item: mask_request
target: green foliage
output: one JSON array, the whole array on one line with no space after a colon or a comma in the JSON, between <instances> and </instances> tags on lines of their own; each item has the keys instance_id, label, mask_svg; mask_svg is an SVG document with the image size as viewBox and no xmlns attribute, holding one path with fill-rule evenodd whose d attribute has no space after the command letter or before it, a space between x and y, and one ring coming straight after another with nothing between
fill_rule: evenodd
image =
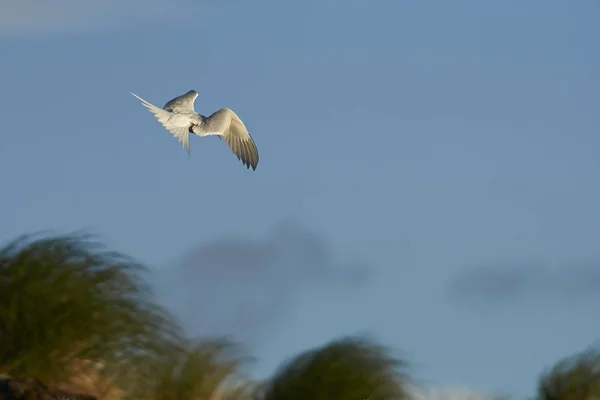
<instances>
[{"instance_id":1,"label":"green foliage","mask_svg":"<svg viewBox=\"0 0 600 400\"><path fill-rule=\"evenodd\" d=\"M540 380L538 391L538 400L593 400L600 399L600 352L596 350L589 350L567 358L561 361L548 372L544 374Z\"/></svg>"},{"instance_id":2,"label":"green foliage","mask_svg":"<svg viewBox=\"0 0 600 400\"><path fill-rule=\"evenodd\" d=\"M189 344L187 347L179 348L173 347L161 354L154 355L136 366L133 374L138 380L131 379L127 392L135 399L162 400L209 400L225 389L228 383L237 383L234 378L241 378L240 369L246 358L242 357L238 347L231 342L223 340L212 340Z\"/></svg>"},{"instance_id":3,"label":"green foliage","mask_svg":"<svg viewBox=\"0 0 600 400\"><path fill-rule=\"evenodd\" d=\"M407 364L392 355L390 349L364 337L346 337L304 352L280 367L273 377L265 382L251 383L241 375L242 365L248 360L234 343L224 340L190 342L182 338L179 327L165 310L154 302L152 291L142 278L146 270L140 263L120 253L108 251L85 235L45 237L35 235L20 237L0 249L0 372L19 378L36 378L50 385L66 383L72 375L82 373L82 365L100 374L110 386L124 390L123 399L138 400L402 400L411 398L409 391L411 383L404 372ZM587 351L563 360L540 378L536 400L600 400L600 351ZM454 398L495 398L471 393L412 391L413 399Z\"/></svg>"},{"instance_id":4,"label":"green foliage","mask_svg":"<svg viewBox=\"0 0 600 400\"><path fill-rule=\"evenodd\" d=\"M178 328L165 311L153 303L151 290L141 281L141 274L146 270L137 261L118 253L105 251L101 245L84 235L72 235L49 237L21 236L0 250L0 371L15 377L35 377L49 384L62 382L70 376L70 370L75 360L87 360L104 365L126 362L170 343L174 346L179 342Z\"/></svg>"},{"instance_id":5,"label":"green foliage","mask_svg":"<svg viewBox=\"0 0 600 400\"><path fill-rule=\"evenodd\" d=\"M405 366L404 362L391 356L389 349L364 338L345 338L328 343L322 347L307 351L284 365L268 383L262 396L263 400L367 400L384 400L409 398L405 388L408 379L401 371Z\"/></svg>"}]
</instances>

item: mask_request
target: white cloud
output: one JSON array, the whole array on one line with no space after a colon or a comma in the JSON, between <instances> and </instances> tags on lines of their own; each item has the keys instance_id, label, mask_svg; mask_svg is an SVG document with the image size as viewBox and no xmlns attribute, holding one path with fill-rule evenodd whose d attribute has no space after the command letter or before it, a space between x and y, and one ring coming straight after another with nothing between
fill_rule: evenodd
<instances>
[{"instance_id":1,"label":"white cloud","mask_svg":"<svg viewBox=\"0 0 600 400\"><path fill-rule=\"evenodd\" d=\"M49 34L60 34L93 31L111 30L147 22L166 20L183 20L199 13L198 1L194 3L181 0L166 1L162 0L0 0L0 36L35 36Z\"/></svg>"}]
</instances>

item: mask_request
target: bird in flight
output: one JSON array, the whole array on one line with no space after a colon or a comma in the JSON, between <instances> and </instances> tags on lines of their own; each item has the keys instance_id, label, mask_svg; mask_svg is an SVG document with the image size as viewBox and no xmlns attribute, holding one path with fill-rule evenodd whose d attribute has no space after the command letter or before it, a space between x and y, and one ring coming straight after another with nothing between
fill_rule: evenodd
<instances>
[{"instance_id":1,"label":"bird in flight","mask_svg":"<svg viewBox=\"0 0 600 400\"><path fill-rule=\"evenodd\" d=\"M164 127L168 131L178 139L190 155L189 133L193 133L199 136L216 136L225 141L235 155L246 167L255 170L259 160L259 156L257 148L247 129L239 117L231 110L227 108L221 109L206 117L196 112L194 108L194 103L199 93L193 89L186 93L168 101L162 109L150 103L133 93L130 93L140 100L145 107L151 112Z\"/></svg>"}]
</instances>

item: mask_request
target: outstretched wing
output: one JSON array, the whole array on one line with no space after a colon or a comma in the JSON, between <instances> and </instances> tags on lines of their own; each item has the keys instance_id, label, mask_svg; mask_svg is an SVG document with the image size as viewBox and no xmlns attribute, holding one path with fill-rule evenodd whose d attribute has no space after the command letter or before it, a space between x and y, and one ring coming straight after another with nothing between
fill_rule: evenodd
<instances>
[{"instance_id":1,"label":"outstretched wing","mask_svg":"<svg viewBox=\"0 0 600 400\"><path fill-rule=\"evenodd\" d=\"M198 128L197 126L193 127L194 132L202 136L217 135L222 136L232 151L243 163L249 170L250 166L255 171L259 160L259 154L256 146L252 138L247 129L239 117L231 110L226 107L214 113L204 120L202 127Z\"/></svg>"},{"instance_id":2,"label":"outstretched wing","mask_svg":"<svg viewBox=\"0 0 600 400\"><path fill-rule=\"evenodd\" d=\"M195 90L191 90L183 95L174 98L167 102L163 108L164 110L179 113L184 112L195 112L194 105L195 100L198 96L198 94Z\"/></svg>"},{"instance_id":3,"label":"outstretched wing","mask_svg":"<svg viewBox=\"0 0 600 400\"><path fill-rule=\"evenodd\" d=\"M157 107L131 92L130 93L134 96L139 99L146 108L151 112L152 112L157 119L164 127L168 131L176 137L181 142L183 147L187 150L188 154L190 154L189 136L189 130L190 124L189 117L170 112Z\"/></svg>"}]
</instances>

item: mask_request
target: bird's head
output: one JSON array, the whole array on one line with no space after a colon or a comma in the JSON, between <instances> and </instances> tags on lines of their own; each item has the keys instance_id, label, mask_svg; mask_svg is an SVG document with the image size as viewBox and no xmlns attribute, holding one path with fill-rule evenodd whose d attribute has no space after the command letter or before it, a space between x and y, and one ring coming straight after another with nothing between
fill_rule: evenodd
<instances>
[{"instance_id":1,"label":"bird's head","mask_svg":"<svg viewBox=\"0 0 600 400\"><path fill-rule=\"evenodd\" d=\"M190 90L185 94L188 95L198 95L198 92L195 90Z\"/></svg>"}]
</instances>

